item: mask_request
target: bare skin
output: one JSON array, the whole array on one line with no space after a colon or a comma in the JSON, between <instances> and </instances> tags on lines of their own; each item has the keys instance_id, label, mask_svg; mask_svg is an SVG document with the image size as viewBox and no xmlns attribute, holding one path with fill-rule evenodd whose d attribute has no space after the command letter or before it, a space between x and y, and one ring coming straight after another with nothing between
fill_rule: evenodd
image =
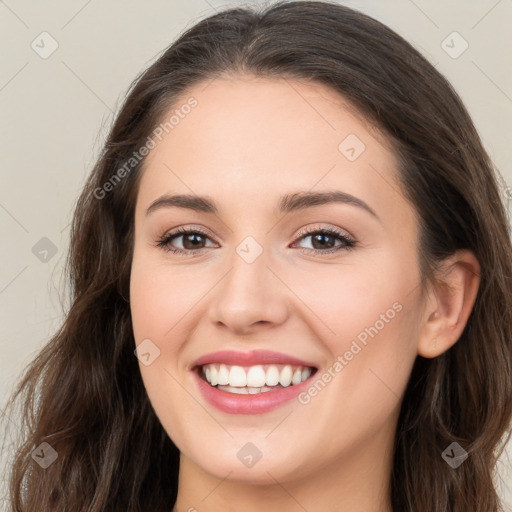
<instances>
[{"instance_id":1,"label":"bare skin","mask_svg":"<svg viewBox=\"0 0 512 512\"><path fill-rule=\"evenodd\" d=\"M479 284L479 265L472 253L462 250L447 261L446 285L430 289L422 301L418 257L418 226L415 210L402 194L397 179L397 161L388 142L344 104L342 97L320 84L237 75L199 84L185 93L199 103L148 155L137 199L130 299L136 344L148 338L161 352L151 365L139 365L148 396L163 426L182 454L177 502L172 512L297 511L391 512L389 486L394 438L401 400L416 356L436 357L456 343L469 317ZM199 356L224 349L243 351L268 349L314 362L318 378L328 373L332 377L322 389L262 414L232 414L214 408L200 393L190 367ZM282 196L299 192L343 191L365 202L375 214L351 203L331 202L287 213L277 210ZM216 215L170 205L145 213L149 206L164 194L207 196L219 207ZM159 238L180 228L200 229L198 252L190 256L192 236L177 235L167 246L189 252L181 255L156 246ZM263 252L248 264L235 249L250 235ZM249 441L263 454L252 468L242 464L236 453ZM337 234L327 235L322 246L313 229L333 229L356 242L349 250ZM372 325L377 332L355 353L353 341L362 339ZM343 360L342 369L333 370L333 363ZM357 136L341 144L351 134Z\"/></svg>"}]
</instances>

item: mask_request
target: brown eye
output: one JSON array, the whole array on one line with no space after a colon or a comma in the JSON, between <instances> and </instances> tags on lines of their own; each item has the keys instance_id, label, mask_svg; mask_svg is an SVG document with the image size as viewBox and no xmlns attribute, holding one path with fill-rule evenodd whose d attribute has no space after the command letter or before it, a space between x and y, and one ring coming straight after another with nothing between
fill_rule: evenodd
<instances>
[{"instance_id":1,"label":"brown eye","mask_svg":"<svg viewBox=\"0 0 512 512\"><path fill-rule=\"evenodd\" d=\"M320 249L331 248L335 246L335 238L331 235L323 233L320 233L312 236L312 244L314 249Z\"/></svg>"},{"instance_id":2,"label":"brown eye","mask_svg":"<svg viewBox=\"0 0 512 512\"><path fill-rule=\"evenodd\" d=\"M202 247L205 242L205 237L201 234L195 232L185 235L180 235L183 239L182 243L184 248L190 250L196 249Z\"/></svg>"},{"instance_id":3,"label":"brown eye","mask_svg":"<svg viewBox=\"0 0 512 512\"><path fill-rule=\"evenodd\" d=\"M172 233L165 235L157 242L157 246L171 252L179 254L194 254L199 251L208 247L212 247L212 245L207 245L207 241L211 241L208 235L196 229L180 229Z\"/></svg>"},{"instance_id":4,"label":"brown eye","mask_svg":"<svg viewBox=\"0 0 512 512\"><path fill-rule=\"evenodd\" d=\"M322 229L305 230L307 231L301 235L299 241L310 239L310 243L311 247L307 247L301 246L302 250L306 253L312 252L318 254L332 253L351 249L356 246L356 241L344 234L334 229L328 229L324 228Z\"/></svg>"}]
</instances>

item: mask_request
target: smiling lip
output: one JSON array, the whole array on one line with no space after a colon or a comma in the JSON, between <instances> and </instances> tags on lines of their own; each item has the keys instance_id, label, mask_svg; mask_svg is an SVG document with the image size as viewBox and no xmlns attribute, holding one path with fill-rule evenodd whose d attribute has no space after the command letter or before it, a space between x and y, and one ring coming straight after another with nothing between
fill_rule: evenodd
<instances>
[{"instance_id":1,"label":"smiling lip","mask_svg":"<svg viewBox=\"0 0 512 512\"><path fill-rule=\"evenodd\" d=\"M203 356L194 362L192 366L192 372L201 393L208 402L221 411L233 414L259 414L271 411L294 398L308 387L315 372L316 368L312 363L283 354L270 351L254 351L246 353L234 351L221 351ZM200 367L210 363L223 363L229 365L248 366L268 364L287 364L308 367L315 369L308 379L298 384L257 394L235 394L220 390L210 385L200 374Z\"/></svg>"},{"instance_id":2,"label":"smiling lip","mask_svg":"<svg viewBox=\"0 0 512 512\"><path fill-rule=\"evenodd\" d=\"M300 366L316 368L314 364L288 355L276 352L264 350L255 350L250 352L228 351L220 351L205 355L201 357L192 364L192 368L211 363L223 363L228 365L249 366L269 364L288 364L296 366Z\"/></svg>"},{"instance_id":3,"label":"smiling lip","mask_svg":"<svg viewBox=\"0 0 512 512\"><path fill-rule=\"evenodd\" d=\"M283 388L251 395L252 394L236 394L223 391L211 386L208 382L200 377L198 372L193 372L194 376L201 393L209 403L218 409L224 412L234 414L261 414L275 409L294 398L311 384L311 376L307 379L299 384Z\"/></svg>"}]
</instances>

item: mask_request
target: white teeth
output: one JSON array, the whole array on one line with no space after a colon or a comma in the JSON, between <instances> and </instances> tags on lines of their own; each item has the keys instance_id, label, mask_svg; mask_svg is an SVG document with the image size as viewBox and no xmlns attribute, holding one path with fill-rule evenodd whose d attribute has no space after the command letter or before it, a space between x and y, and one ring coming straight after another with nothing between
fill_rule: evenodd
<instances>
[{"instance_id":1,"label":"white teeth","mask_svg":"<svg viewBox=\"0 0 512 512\"><path fill-rule=\"evenodd\" d=\"M293 385L299 384L301 381L301 372L300 368L297 368L293 374L292 379L291 381Z\"/></svg>"},{"instance_id":2,"label":"white teeth","mask_svg":"<svg viewBox=\"0 0 512 512\"><path fill-rule=\"evenodd\" d=\"M213 387L214 386L218 384L218 371L215 365L210 365L210 383Z\"/></svg>"},{"instance_id":3,"label":"white teeth","mask_svg":"<svg viewBox=\"0 0 512 512\"><path fill-rule=\"evenodd\" d=\"M239 387L223 386L219 386L218 389L221 389L236 394L249 394L248 388L246 387Z\"/></svg>"},{"instance_id":4,"label":"white teeth","mask_svg":"<svg viewBox=\"0 0 512 512\"><path fill-rule=\"evenodd\" d=\"M224 364L207 364L202 367L202 371L205 378L212 386L216 386L220 389L234 393L243 394L255 394L272 390L277 387L281 388L299 384L307 379L312 374L312 369L308 367L295 366L289 365L256 365L249 367L236 366L231 366Z\"/></svg>"},{"instance_id":5,"label":"white teeth","mask_svg":"<svg viewBox=\"0 0 512 512\"><path fill-rule=\"evenodd\" d=\"M236 394L257 394L261 392L265 392L273 390L269 387L263 387L259 388L255 387L245 387L245 388L226 386L218 386L218 389Z\"/></svg>"},{"instance_id":6,"label":"white teeth","mask_svg":"<svg viewBox=\"0 0 512 512\"><path fill-rule=\"evenodd\" d=\"M274 386L278 384L279 382L279 378L280 374L279 370L277 366L271 365L268 369L266 373L266 385L269 386Z\"/></svg>"},{"instance_id":7,"label":"white teeth","mask_svg":"<svg viewBox=\"0 0 512 512\"><path fill-rule=\"evenodd\" d=\"M225 364L221 364L219 368L218 375L218 385L228 385L229 383L229 371L226 365Z\"/></svg>"},{"instance_id":8,"label":"white teeth","mask_svg":"<svg viewBox=\"0 0 512 512\"><path fill-rule=\"evenodd\" d=\"M247 377L245 371L242 367L238 366L232 366L230 370L229 377L229 385L233 387L245 387L247 384Z\"/></svg>"},{"instance_id":9,"label":"white teeth","mask_svg":"<svg viewBox=\"0 0 512 512\"><path fill-rule=\"evenodd\" d=\"M303 381L307 379L311 374L311 370L310 368L306 368L302 371L301 376L301 381Z\"/></svg>"},{"instance_id":10,"label":"white teeth","mask_svg":"<svg viewBox=\"0 0 512 512\"><path fill-rule=\"evenodd\" d=\"M286 365L281 372L280 377L279 383L284 387L286 387L290 385L292 380L292 369L290 365Z\"/></svg>"},{"instance_id":11,"label":"white teeth","mask_svg":"<svg viewBox=\"0 0 512 512\"><path fill-rule=\"evenodd\" d=\"M247 381L246 385L252 387L260 387L265 386L266 382L266 374L261 365L256 366L251 366L247 374Z\"/></svg>"}]
</instances>

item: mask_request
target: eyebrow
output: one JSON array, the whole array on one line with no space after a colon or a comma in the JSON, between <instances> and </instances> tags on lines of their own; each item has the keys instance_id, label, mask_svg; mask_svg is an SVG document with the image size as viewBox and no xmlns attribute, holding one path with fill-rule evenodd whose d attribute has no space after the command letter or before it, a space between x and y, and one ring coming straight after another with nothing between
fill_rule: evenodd
<instances>
[{"instance_id":1,"label":"eyebrow","mask_svg":"<svg viewBox=\"0 0 512 512\"><path fill-rule=\"evenodd\" d=\"M312 207L332 203L339 203L353 205L366 211L379 220L378 216L375 212L369 205L362 200L354 196L344 192L335 190L336 191L316 192L302 191L289 194L282 196L279 202L279 212L286 213L302 210ZM180 194L178 195L164 195L153 201L146 211L146 216L158 209L166 207L177 207L210 214L218 214L219 209L213 200L205 196L201 196L186 194Z\"/></svg>"}]
</instances>

